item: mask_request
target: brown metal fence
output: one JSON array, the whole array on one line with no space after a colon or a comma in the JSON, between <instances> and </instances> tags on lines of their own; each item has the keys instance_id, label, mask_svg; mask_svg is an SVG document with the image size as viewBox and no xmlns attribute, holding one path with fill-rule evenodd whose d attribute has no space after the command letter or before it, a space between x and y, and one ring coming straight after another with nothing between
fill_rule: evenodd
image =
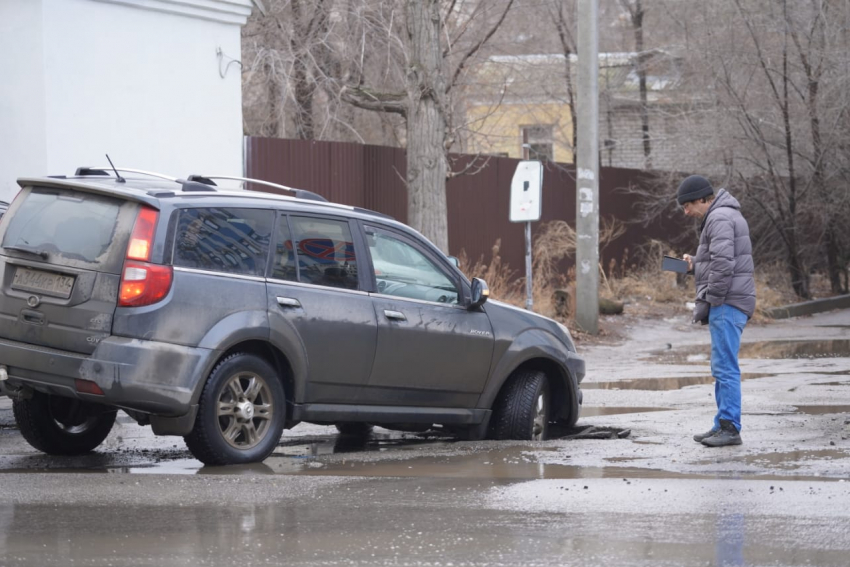
<instances>
[{"instance_id":1,"label":"brown metal fence","mask_svg":"<svg viewBox=\"0 0 850 567\"><path fill-rule=\"evenodd\" d=\"M406 165L404 149L360 144L249 137L246 141L246 162L247 176L316 192L335 202L372 209L406 222L407 208L405 183ZM509 222L510 184L519 159L492 157L473 169L478 173L460 175L449 180L447 186L449 253L459 255L462 249L474 261L482 256L489 262L492 246L501 238L501 259L517 271L524 265L524 224ZM645 227L632 223L637 197L621 189L647 182L646 174L638 170L602 167L600 171L600 217L614 217L626 223L626 233L603 250L602 261L606 269L611 258L621 262L624 256L633 256L635 248L651 238L668 241L682 234L686 225L678 221L658 221ZM575 178L573 165L548 164L544 171L542 220L532 226L533 234L547 221L564 220L575 226ZM475 157L455 154L452 158L454 171L461 171ZM273 189L256 186L251 189L269 191Z\"/></svg>"}]
</instances>

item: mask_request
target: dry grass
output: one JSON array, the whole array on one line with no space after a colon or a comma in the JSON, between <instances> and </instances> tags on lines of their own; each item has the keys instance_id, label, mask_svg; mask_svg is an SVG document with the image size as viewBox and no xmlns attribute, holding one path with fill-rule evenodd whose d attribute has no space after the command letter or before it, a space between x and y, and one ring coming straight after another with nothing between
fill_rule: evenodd
<instances>
[{"instance_id":1,"label":"dry grass","mask_svg":"<svg viewBox=\"0 0 850 567\"><path fill-rule=\"evenodd\" d=\"M633 312L648 314L658 311L662 307L686 311L686 304L694 299L694 282L691 276L684 277L659 270L663 255L681 257L681 253L658 241L650 241L630 256L628 249L619 262L611 260L607 272L600 267L600 297L626 303ZM575 284L575 269L571 268L565 273L558 270L561 259L573 257L575 253L576 233L565 221L555 221L544 224L533 245L533 288L534 312L562 321L575 330L571 316L574 312ZM488 283L493 298L521 307L525 306L526 296L525 277L503 262L499 254L500 240L493 247L489 263L482 256L474 264L461 252L460 267L470 277L480 277ZM787 273L780 265L758 266L756 276L757 298L757 310L753 321L768 321L767 313L771 308L798 302L789 281ZM811 287L814 297L831 296L829 280L823 275L813 274ZM567 316L560 316L556 310L555 290L566 290L573 302ZM616 223L611 223L600 230L600 245L611 241L620 234Z\"/></svg>"},{"instance_id":2,"label":"dry grass","mask_svg":"<svg viewBox=\"0 0 850 567\"><path fill-rule=\"evenodd\" d=\"M500 254L501 241L500 239L492 246L490 262L486 262L483 256L478 259L473 263L466 254L465 249L459 253L459 267L469 278L478 277L486 281L490 290L491 297L517 305L517 296L521 294L524 279L517 279L516 270L511 269L507 264L503 263Z\"/></svg>"}]
</instances>

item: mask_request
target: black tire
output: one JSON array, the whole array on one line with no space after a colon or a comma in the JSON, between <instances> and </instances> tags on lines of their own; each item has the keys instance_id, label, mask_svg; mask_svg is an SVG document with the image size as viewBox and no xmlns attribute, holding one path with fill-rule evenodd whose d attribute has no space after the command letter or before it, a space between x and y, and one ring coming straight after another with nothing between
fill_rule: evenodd
<instances>
[{"instance_id":1,"label":"black tire","mask_svg":"<svg viewBox=\"0 0 850 567\"><path fill-rule=\"evenodd\" d=\"M34 448L51 455L79 455L87 453L99 446L109 434L115 421L117 410L111 407L74 399L34 392L30 398L13 402L13 412L16 422L23 437Z\"/></svg>"},{"instance_id":2,"label":"black tire","mask_svg":"<svg viewBox=\"0 0 850 567\"><path fill-rule=\"evenodd\" d=\"M372 424L356 422L342 422L334 424L341 435L356 437L365 437L371 434L373 428Z\"/></svg>"},{"instance_id":3,"label":"black tire","mask_svg":"<svg viewBox=\"0 0 850 567\"><path fill-rule=\"evenodd\" d=\"M279 442L285 422L285 394L278 375L267 361L257 356L245 353L237 353L229 356L218 363L211 373L203 389L193 431L183 439L193 456L207 465L221 465L260 462L270 455Z\"/></svg>"},{"instance_id":4,"label":"black tire","mask_svg":"<svg viewBox=\"0 0 850 567\"><path fill-rule=\"evenodd\" d=\"M535 440L544 440L548 438L548 431L551 409L550 390L547 378L544 373L537 371L517 371L505 384L499 394L494 405L489 434L490 439Z\"/></svg>"}]
</instances>

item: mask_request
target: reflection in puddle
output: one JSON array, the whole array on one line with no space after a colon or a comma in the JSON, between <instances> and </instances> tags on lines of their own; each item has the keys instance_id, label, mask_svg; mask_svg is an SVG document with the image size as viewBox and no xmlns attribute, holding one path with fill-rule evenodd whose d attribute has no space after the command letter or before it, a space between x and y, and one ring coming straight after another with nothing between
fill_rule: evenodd
<instances>
[{"instance_id":1,"label":"reflection in puddle","mask_svg":"<svg viewBox=\"0 0 850 567\"><path fill-rule=\"evenodd\" d=\"M709 375L700 376L669 377L659 378L642 378L604 382L585 382L581 384L582 389L627 390L638 390L657 391L678 390L689 386L713 384L715 379ZM743 373L741 379L746 380L775 376L772 374Z\"/></svg>"},{"instance_id":2,"label":"reflection in puddle","mask_svg":"<svg viewBox=\"0 0 850 567\"><path fill-rule=\"evenodd\" d=\"M185 458L128 466L97 461L93 463L77 460L73 466L36 470L26 469L5 469L4 473L48 472L57 473L93 473L189 475L201 474L239 476L278 475L316 476L476 479L485 481L504 482L544 479L627 478L650 479L701 479L810 480L814 481L837 480L823 477L782 474L760 474L720 471L683 473L628 465L641 463L642 457L608 457L611 466L572 466L565 447L525 445L489 450L474 450L460 454L424 455L406 459L389 457L382 460L350 460L343 454L332 454L334 439L326 439L319 441L281 446L262 463L208 468L195 459ZM726 459L733 462L747 462L767 468L794 470L793 466L782 466L783 462L799 458L804 460L848 458L850 453L838 449L782 454L777 453L745 456L739 455ZM711 466L723 460L709 460L698 464ZM558 462L540 462L541 458ZM320 459L312 454L326 457Z\"/></svg>"},{"instance_id":3,"label":"reflection in puddle","mask_svg":"<svg viewBox=\"0 0 850 567\"><path fill-rule=\"evenodd\" d=\"M782 452L764 453L707 460L701 461L696 464L707 465L729 462L744 463L755 466L793 470L798 469L805 465L824 460L837 460L850 458L850 452L839 450L825 449L821 450Z\"/></svg>"},{"instance_id":4,"label":"reflection in puddle","mask_svg":"<svg viewBox=\"0 0 850 567\"><path fill-rule=\"evenodd\" d=\"M538 454L542 452L549 454L563 451L556 448L511 447L506 449L474 452L460 455L425 456L402 460L373 461L339 461L322 463L312 459L301 459L275 454L260 464L222 467L201 467L199 462L191 460L171 464L168 471L140 468L117 472L186 474L255 475L261 474L288 475L423 478L456 478L507 481L551 479L620 478L657 479L680 479L737 478L772 480L829 480L824 478L782 475L760 475L736 473L681 473L664 470L625 466L593 467L538 462ZM640 460L621 457L608 459L614 464ZM835 450L835 458L842 458L848 455ZM569 456L564 453L559 459L569 463ZM813 455L823 452L813 451ZM713 460L704 464L714 464Z\"/></svg>"},{"instance_id":5,"label":"reflection in puddle","mask_svg":"<svg viewBox=\"0 0 850 567\"><path fill-rule=\"evenodd\" d=\"M767 341L742 344L739 354L739 359L790 359L813 358L841 358L850 357L850 339L837 339L835 340L774 341ZM665 363L703 363L709 361L710 351L710 345L706 344L698 346L692 346L679 351L662 350L651 353L652 358Z\"/></svg>"}]
</instances>

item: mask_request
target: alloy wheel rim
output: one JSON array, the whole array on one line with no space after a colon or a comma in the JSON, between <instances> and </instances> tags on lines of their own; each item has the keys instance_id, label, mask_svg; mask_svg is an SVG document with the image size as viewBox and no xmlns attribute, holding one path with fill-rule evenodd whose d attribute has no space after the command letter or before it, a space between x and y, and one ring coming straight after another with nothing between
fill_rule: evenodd
<instances>
[{"instance_id":1,"label":"alloy wheel rim","mask_svg":"<svg viewBox=\"0 0 850 567\"><path fill-rule=\"evenodd\" d=\"M95 415L86 415L86 413L78 413L81 403L76 400L61 400L71 405L65 406L58 405L58 399L53 399L48 407L50 415L56 427L65 433L71 435L79 435L85 433L91 429L96 425L99 416Z\"/></svg>"},{"instance_id":2,"label":"alloy wheel rim","mask_svg":"<svg viewBox=\"0 0 850 567\"><path fill-rule=\"evenodd\" d=\"M221 435L228 445L239 450L251 449L260 443L269 432L274 412L270 389L263 377L251 372L239 372L229 378L222 389L217 402L216 415Z\"/></svg>"},{"instance_id":3,"label":"alloy wheel rim","mask_svg":"<svg viewBox=\"0 0 850 567\"><path fill-rule=\"evenodd\" d=\"M545 391L541 391L538 395L536 400L534 418L532 425L532 440L538 441L543 440L546 428L548 417L547 405L548 405L547 399Z\"/></svg>"}]
</instances>

